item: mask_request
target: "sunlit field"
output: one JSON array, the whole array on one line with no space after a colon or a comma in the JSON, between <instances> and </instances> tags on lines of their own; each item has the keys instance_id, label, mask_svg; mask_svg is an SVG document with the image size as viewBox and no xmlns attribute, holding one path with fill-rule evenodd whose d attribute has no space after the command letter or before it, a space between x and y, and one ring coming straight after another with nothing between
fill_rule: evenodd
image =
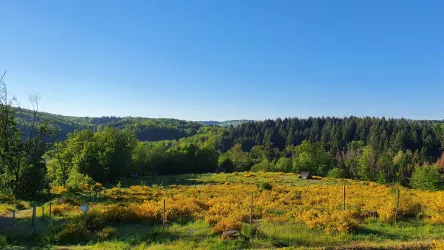
<instances>
[{"instance_id":1,"label":"sunlit field","mask_svg":"<svg viewBox=\"0 0 444 250\"><path fill-rule=\"evenodd\" d=\"M69 193L64 187L53 187L51 191L53 199L39 204L12 204L6 202L0 206L4 216L17 206L16 226L1 226L2 239L14 242L18 249L38 248L85 249L256 249L279 248L326 248L339 246L352 249L367 248L398 248L407 247L415 249L439 247L439 241L444 239L444 192L417 191L395 186L378 185L370 182L315 177L309 180L303 180L296 174L252 172L241 173L144 177L126 180L114 187L102 187L98 182L95 186L84 185L78 193ZM37 205L34 231L32 234L32 208ZM233 236L222 236L223 231L236 230L240 233ZM89 205L88 212L82 212L80 207L85 204ZM49 217L49 205L53 213Z\"/></svg>"}]
</instances>

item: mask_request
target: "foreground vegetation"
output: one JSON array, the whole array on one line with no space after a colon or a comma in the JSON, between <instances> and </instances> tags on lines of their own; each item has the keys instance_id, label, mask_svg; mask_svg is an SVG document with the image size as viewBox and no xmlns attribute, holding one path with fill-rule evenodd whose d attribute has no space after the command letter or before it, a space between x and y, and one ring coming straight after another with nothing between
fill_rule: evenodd
<instances>
[{"instance_id":1,"label":"foreground vegetation","mask_svg":"<svg viewBox=\"0 0 444 250\"><path fill-rule=\"evenodd\" d=\"M304 248L348 247L353 250L362 247L396 248L404 244L417 249L428 249L444 239L444 191L435 192L412 190L397 186L378 185L372 182L360 182L347 179L316 178L312 180L301 180L298 175L284 173L245 172L241 173L146 177L139 179L128 179L116 186L104 188L99 184L92 186L84 184L79 192L73 192L61 187L52 187L52 199L46 202L46 210L51 201L53 217L37 218L36 231L31 235L30 220L32 212L24 206L18 216L17 227L0 228L5 241L10 244L25 248L32 246L55 248L70 245L70 249L237 249L245 248L252 249L293 247ZM239 230L243 235L235 239L224 239L220 234L227 230ZM90 204L91 210L83 214L78 207L83 204ZM343 188L344 184L346 188L345 211L343 205ZM165 199L165 229L163 225L163 203ZM396 214L397 194L400 189L399 204ZM250 226L250 214L252 210L252 224ZM41 207L36 214L41 217ZM151 183L165 183L160 185Z\"/></svg>"}]
</instances>

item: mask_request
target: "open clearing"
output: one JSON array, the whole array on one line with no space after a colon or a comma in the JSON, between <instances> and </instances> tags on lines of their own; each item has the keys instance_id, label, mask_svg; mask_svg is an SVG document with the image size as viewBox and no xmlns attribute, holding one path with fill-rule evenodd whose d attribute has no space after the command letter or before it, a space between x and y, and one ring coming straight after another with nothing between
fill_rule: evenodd
<instances>
[{"instance_id":1,"label":"open clearing","mask_svg":"<svg viewBox=\"0 0 444 250\"><path fill-rule=\"evenodd\" d=\"M295 174L252 172L245 173L160 176L125 180L116 187L107 187L96 193L85 190L76 194L65 193L63 189L49 201L29 205L37 205L34 231L32 235L32 207L17 211L16 226L1 226L0 231L15 246L8 249L48 248L53 249L268 249L273 248L294 249L431 249L444 239L444 192L426 192L372 183L338 179L321 178L302 180ZM239 230L240 236L225 240L221 235L226 230ZM3 204L3 221L12 221L8 216L13 205ZM83 214L80 209L81 204L90 204L89 211ZM52 209L52 217L48 214L50 202ZM346 190L344 208L344 185ZM41 205L44 205L43 218Z\"/></svg>"}]
</instances>

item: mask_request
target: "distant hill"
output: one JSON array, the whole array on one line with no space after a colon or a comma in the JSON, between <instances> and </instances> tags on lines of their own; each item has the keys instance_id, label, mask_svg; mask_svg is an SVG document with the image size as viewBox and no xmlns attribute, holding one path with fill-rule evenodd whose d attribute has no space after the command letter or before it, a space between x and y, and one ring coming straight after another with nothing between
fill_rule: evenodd
<instances>
[{"instance_id":1,"label":"distant hill","mask_svg":"<svg viewBox=\"0 0 444 250\"><path fill-rule=\"evenodd\" d=\"M139 140L144 141L174 140L194 135L204 125L197 122L187 121L175 119L159 118L125 117L78 117L58 115L44 112L39 112L37 119L49 121L55 126L58 131L58 140L64 140L67 134L75 131L76 130L84 130L86 129L96 131L106 126L112 127L124 130L129 130L134 131ZM17 124L24 130L28 130L32 121L32 111L25 109L16 109L15 110Z\"/></svg>"},{"instance_id":2,"label":"distant hill","mask_svg":"<svg viewBox=\"0 0 444 250\"><path fill-rule=\"evenodd\" d=\"M58 131L58 139L62 140L66 139L66 135L77 130L88 130L97 131L107 126L125 130L130 130L135 132L138 139L142 141L176 140L181 138L195 135L202 126L214 125L223 127L236 126L247 122L251 122L254 120L232 120L220 122L221 121L196 121L198 122L166 118L121 117L84 117L66 116L44 112L38 112L38 119L48 121L52 123ZM16 120L21 129L28 130L32 121L32 111L27 109L21 109L15 108Z\"/></svg>"}]
</instances>

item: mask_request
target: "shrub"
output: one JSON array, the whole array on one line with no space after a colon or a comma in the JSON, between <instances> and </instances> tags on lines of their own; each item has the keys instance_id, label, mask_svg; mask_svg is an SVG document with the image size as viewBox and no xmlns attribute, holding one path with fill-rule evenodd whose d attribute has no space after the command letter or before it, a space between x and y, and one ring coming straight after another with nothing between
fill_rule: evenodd
<instances>
[{"instance_id":1,"label":"shrub","mask_svg":"<svg viewBox=\"0 0 444 250\"><path fill-rule=\"evenodd\" d=\"M108 224L108 222L105 217L101 214L95 211L90 211L92 212L84 213L80 214L79 216L75 217L74 221L85 221L85 225L88 230L99 230L104 227Z\"/></svg>"},{"instance_id":2,"label":"shrub","mask_svg":"<svg viewBox=\"0 0 444 250\"><path fill-rule=\"evenodd\" d=\"M235 167L231 159L230 158L223 155L218 159L218 167L221 168L225 169L228 172L232 172L235 168Z\"/></svg>"},{"instance_id":3,"label":"shrub","mask_svg":"<svg viewBox=\"0 0 444 250\"><path fill-rule=\"evenodd\" d=\"M57 216L61 216L65 214L67 212L75 209L75 207L69 204L65 203L62 204L58 205L56 205L52 206L52 211L53 215Z\"/></svg>"},{"instance_id":4,"label":"shrub","mask_svg":"<svg viewBox=\"0 0 444 250\"><path fill-rule=\"evenodd\" d=\"M258 184L259 189L262 190L272 190L273 187L270 183L266 182L262 182Z\"/></svg>"},{"instance_id":5,"label":"shrub","mask_svg":"<svg viewBox=\"0 0 444 250\"><path fill-rule=\"evenodd\" d=\"M114 236L115 235L117 231L116 228L110 227L105 227L103 230L96 232L95 237L96 240L101 241L107 240Z\"/></svg>"},{"instance_id":6,"label":"shrub","mask_svg":"<svg viewBox=\"0 0 444 250\"><path fill-rule=\"evenodd\" d=\"M249 238L253 238L256 234L257 230L257 228L258 227L247 224L243 224L241 230L241 234Z\"/></svg>"},{"instance_id":7,"label":"shrub","mask_svg":"<svg viewBox=\"0 0 444 250\"><path fill-rule=\"evenodd\" d=\"M73 244L91 240L94 232L98 230L102 230L94 234L95 238L99 240L107 239L113 236L116 232L115 228L109 227L104 226L108 223L103 215L96 212L89 212L73 217L73 219L67 223L54 227L52 230L54 236L54 240L59 244Z\"/></svg>"},{"instance_id":8,"label":"shrub","mask_svg":"<svg viewBox=\"0 0 444 250\"><path fill-rule=\"evenodd\" d=\"M70 192L76 192L82 190L82 186L85 187L85 186L83 185L88 184L93 182L92 178L87 175L82 174L75 171L71 172L68 178L66 186Z\"/></svg>"},{"instance_id":9,"label":"shrub","mask_svg":"<svg viewBox=\"0 0 444 250\"><path fill-rule=\"evenodd\" d=\"M0 236L0 247L3 247L7 245L7 241L5 237L1 235Z\"/></svg>"},{"instance_id":10,"label":"shrub","mask_svg":"<svg viewBox=\"0 0 444 250\"><path fill-rule=\"evenodd\" d=\"M420 166L414 168L410 182L411 187L416 189L427 190L432 190L432 191L440 189L442 187L443 181L441 175L440 175L438 167L434 165L424 165L426 166L418 167Z\"/></svg>"},{"instance_id":11,"label":"shrub","mask_svg":"<svg viewBox=\"0 0 444 250\"><path fill-rule=\"evenodd\" d=\"M75 220L71 222L63 225L55 229L56 232L54 236L55 241L59 244L79 243L83 241L89 240L90 236L90 232L87 228L85 222L80 220Z\"/></svg>"},{"instance_id":12,"label":"shrub","mask_svg":"<svg viewBox=\"0 0 444 250\"><path fill-rule=\"evenodd\" d=\"M358 215L356 211L344 210L340 211L324 212L318 210L312 209L303 212L302 217L305 222L309 228L315 228L323 230L326 234L331 234L335 232L348 232L353 230L357 228L359 224L357 219Z\"/></svg>"},{"instance_id":13,"label":"shrub","mask_svg":"<svg viewBox=\"0 0 444 250\"><path fill-rule=\"evenodd\" d=\"M328 177L333 178L344 178L345 176L345 171L343 169L339 168L334 168L330 170L329 170L327 174Z\"/></svg>"},{"instance_id":14,"label":"shrub","mask_svg":"<svg viewBox=\"0 0 444 250\"><path fill-rule=\"evenodd\" d=\"M103 185L100 183L96 182L93 186L93 190L96 192L98 192L102 190L103 189Z\"/></svg>"},{"instance_id":15,"label":"shrub","mask_svg":"<svg viewBox=\"0 0 444 250\"><path fill-rule=\"evenodd\" d=\"M248 172L244 174L244 177L251 178L255 176L252 172Z\"/></svg>"},{"instance_id":16,"label":"shrub","mask_svg":"<svg viewBox=\"0 0 444 250\"><path fill-rule=\"evenodd\" d=\"M18 201L20 202L16 202L16 209L20 210L22 209L26 209L30 208L30 206L29 202L23 201Z\"/></svg>"},{"instance_id":17,"label":"shrub","mask_svg":"<svg viewBox=\"0 0 444 250\"><path fill-rule=\"evenodd\" d=\"M290 158L281 157L277 162L275 166L275 170L277 171L286 172L290 172L292 169L292 159Z\"/></svg>"},{"instance_id":18,"label":"shrub","mask_svg":"<svg viewBox=\"0 0 444 250\"><path fill-rule=\"evenodd\" d=\"M67 191L68 193L68 189L63 186L53 186L52 188L51 186L50 193L52 194L61 195L66 193Z\"/></svg>"},{"instance_id":19,"label":"shrub","mask_svg":"<svg viewBox=\"0 0 444 250\"><path fill-rule=\"evenodd\" d=\"M213 232L218 233L225 231L232 230L241 230L242 225L242 221L241 220L238 216L232 215L229 216L224 218L223 218L218 222L216 224L212 229Z\"/></svg>"},{"instance_id":20,"label":"shrub","mask_svg":"<svg viewBox=\"0 0 444 250\"><path fill-rule=\"evenodd\" d=\"M63 197L65 198L58 199L57 203L62 204L66 203L74 206L78 206L82 205L83 202L81 200L71 197Z\"/></svg>"},{"instance_id":21,"label":"shrub","mask_svg":"<svg viewBox=\"0 0 444 250\"><path fill-rule=\"evenodd\" d=\"M443 250L444 248L444 242L440 241L435 241L435 240L432 242L433 244L431 248L431 250Z\"/></svg>"}]
</instances>

